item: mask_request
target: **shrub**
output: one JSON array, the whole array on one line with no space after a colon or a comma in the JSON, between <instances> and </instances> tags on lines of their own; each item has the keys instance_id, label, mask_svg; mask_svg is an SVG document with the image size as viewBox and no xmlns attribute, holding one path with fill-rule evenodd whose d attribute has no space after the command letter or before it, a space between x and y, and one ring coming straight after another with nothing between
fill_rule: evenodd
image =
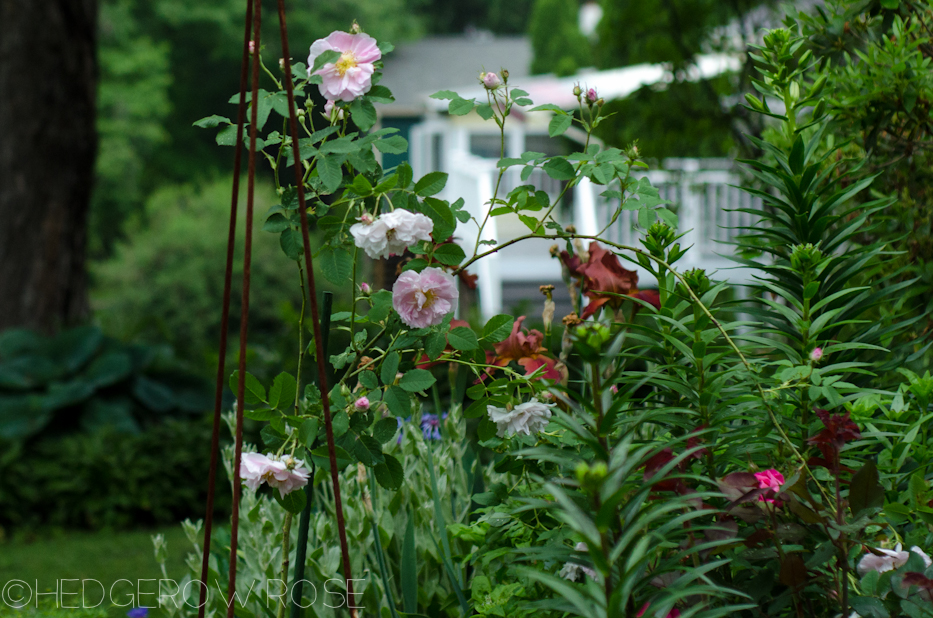
<instances>
[{"instance_id":1,"label":"shrub","mask_svg":"<svg viewBox=\"0 0 933 618\"><path fill-rule=\"evenodd\" d=\"M126 434L108 426L96 432L44 438L26 447L22 442L0 442L0 526L16 526L123 527L169 523L193 516L203 517L210 446L210 423L205 417L194 420L169 420L138 434ZM219 492L218 509L228 509L229 498Z\"/></svg>"}]
</instances>

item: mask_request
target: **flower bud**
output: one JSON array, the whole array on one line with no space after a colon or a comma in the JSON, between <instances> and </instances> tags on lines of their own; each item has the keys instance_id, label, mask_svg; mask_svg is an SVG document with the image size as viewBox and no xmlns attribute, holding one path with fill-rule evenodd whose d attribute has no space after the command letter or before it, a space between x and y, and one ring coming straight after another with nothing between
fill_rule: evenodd
<instances>
[{"instance_id":1,"label":"flower bud","mask_svg":"<svg viewBox=\"0 0 933 618\"><path fill-rule=\"evenodd\" d=\"M509 75L509 74L508 70L503 68L501 72L502 79L504 83L507 83Z\"/></svg>"},{"instance_id":2,"label":"flower bud","mask_svg":"<svg viewBox=\"0 0 933 618\"><path fill-rule=\"evenodd\" d=\"M372 225L375 220L373 216L368 213L363 213L357 220L366 225Z\"/></svg>"},{"instance_id":3,"label":"flower bud","mask_svg":"<svg viewBox=\"0 0 933 618\"><path fill-rule=\"evenodd\" d=\"M816 347L810 353L809 357L812 362L816 362L820 361L823 356L823 351L820 347Z\"/></svg>"},{"instance_id":4,"label":"flower bud","mask_svg":"<svg viewBox=\"0 0 933 618\"><path fill-rule=\"evenodd\" d=\"M360 34L362 31L360 26L356 20L354 20L350 28L350 34Z\"/></svg>"},{"instance_id":5,"label":"flower bud","mask_svg":"<svg viewBox=\"0 0 933 618\"><path fill-rule=\"evenodd\" d=\"M280 58L279 61L279 66L280 70L284 72L286 67L285 60L284 58Z\"/></svg>"},{"instance_id":6,"label":"flower bud","mask_svg":"<svg viewBox=\"0 0 933 618\"><path fill-rule=\"evenodd\" d=\"M370 295L372 291L370 286L368 283L364 282L360 284L359 289L360 287L360 292L364 295Z\"/></svg>"},{"instance_id":7,"label":"flower bud","mask_svg":"<svg viewBox=\"0 0 933 618\"><path fill-rule=\"evenodd\" d=\"M249 54L252 55L256 53L256 48L255 41L251 40L250 40L248 46Z\"/></svg>"},{"instance_id":8,"label":"flower bud","mask_svg":"<svg viewBox=\"0 0 933 618\"><path fill-rule=\"evenodd\" d=\"M580 88L579 84L575 84L573 90L573 95L579 99L582 93L582 89Z\"/></svg>"},{"instance_id":9,"label":"flower bud","mask_svg":"<svg viewBox=\"0 0 933 618\"><path fill-rule=\"evenodd\" d=\"M490 90L494 90L500 87L502 83L497 73L491 72L487 72L482 74L481 75L481 79L486 89Z\"/></svg>"},{"instance_id":10,"label":"flower bud","mask_svg":"<svg viewBox=\"0 0 933 618\"><path fill-rule=\"evenodd\" d=\"M357 411L364 411L368 410L370 406L370 402L367 397L364 396L359 398L354 402L354 406Z\"/></svg>"},{"instance_id":11,"label":"flower bud","mask_svg":"<svg viewBox=\"0 0 933 618\"><path fill-rule=\"evenodd\" d=\"M598 100L597 98L596 105L601 108L602 108L605 102L603 98L599 98Z\"/></svg>"},{"instance_id":12,"label":"flower bud","mask_svg":"<svg viewBox=\"0 0 933 618\"><path fill-rule=\"evenodd\" d=\"M596 90L593 88L588 88L586 95L587 100L590 105L594 104L597 101L598 97Z\"/></svg>"}]
</instances>

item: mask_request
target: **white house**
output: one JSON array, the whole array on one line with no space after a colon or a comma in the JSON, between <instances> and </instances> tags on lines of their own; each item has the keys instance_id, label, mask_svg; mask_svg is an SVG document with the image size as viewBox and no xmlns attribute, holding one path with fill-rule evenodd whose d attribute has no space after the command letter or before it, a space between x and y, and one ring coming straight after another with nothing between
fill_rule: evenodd
<instances>
[{"instance_id":1,"label":"white house","mask_svg":"<svg viewBox=\"0 0 933 618\"><path fill-rule=\"evenodd\" d=\"M474 112L462 117L447 115L447 102L428 97L439 90L453 90L463 97L486 101L486 94L478 79L480 71L509 70L509 85L526 91L535 104L552 103L571 110L577 106L573 85L594 87L605 100L624 97L645 85L672 80L670 69L663 65L640 65L603 71L585 71L568 78L530 75L532 51L527 37L497 37L480 33L474 35L434 37L399 46L387 57L383 83L394 92L396 103L380 106L381 125L397 127L410 144L409 160L417 177L437 169L450 175L443 197L452 201L463 196L468 210L480 221L488 209L498 171L495 165L500 153L500 131L493 121L484 121ZM728 160L667 159L660 170L646 172L653 185L677 206L681 230L691 230L684 242L696 246L680 264L682 268L701 267L723 279L744 282L751 274L716 254L732 251L720 243L730 240L725 226L750 225L750 216L729 209L754 205L749 196L731 185L739 183ZM533 239L509 247L478 262L473 269L479 276L481 312L488 317L524 298L540 299L538 285L561 281L560 264L549 256L550 241ZM505 157L518 157L526 150L558 155L567 149L566 139L582 142L586 135L578 129L568 131L563 138L553 139L547 135L551 112L526 113L516 106L506 125ZM568 192L558 210L561 223L574 224L581 233L594 234L606 227L612 209L599 194L605 189L585 180ZM503 242L528 231L518 220L500 216L483 230L482 239ZM738 59L724 55L702 56L691 77L707 77L738 68ZM627 211L603 236L621 244L638 245ZM538 171L527 180L556 198L563 185ZM457 234L469 255L476 242L478 229L472 221L459 227ZM522 183L517 167L506 174L500 195ZM651 287L655 284L646 271L638 267L641 287ZM387 168L402 161L387 154L382 161Z\"/></svg>"}]
</instances>

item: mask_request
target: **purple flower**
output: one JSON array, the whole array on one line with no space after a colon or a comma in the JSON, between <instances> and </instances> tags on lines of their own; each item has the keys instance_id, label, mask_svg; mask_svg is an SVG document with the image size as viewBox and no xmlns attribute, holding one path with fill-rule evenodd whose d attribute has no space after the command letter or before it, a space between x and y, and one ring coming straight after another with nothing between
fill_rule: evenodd
<instances>
[{"instance_id":1,"label":"purple flower","mask_svg":"<svg viewBox=\"0 0 933 618\"><path fill-rule=\"evenodd\" d=\"M136 607L125 613L130 618L147 618L148 614L148 607Z\"/></svg>"},{"instance_id":2,"label":"purple flower","mask_svg":"<svg viewBox=\"0 0 933 618\"><path fill-rule=\"evenodd\" d=\"M421 420L421 426L423 433L424 440L441 440L440 426L441 420L446 419L448 413L444 413L440 420L437 414L431 413L423 413Z\"/></svg>"}]
</instances>

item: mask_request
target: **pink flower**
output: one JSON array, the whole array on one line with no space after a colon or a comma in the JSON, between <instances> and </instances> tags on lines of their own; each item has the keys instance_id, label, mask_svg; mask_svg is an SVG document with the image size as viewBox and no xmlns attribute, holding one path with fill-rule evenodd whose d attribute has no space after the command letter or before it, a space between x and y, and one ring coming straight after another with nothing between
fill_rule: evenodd
<instances>
[{"instance_id":1,"label":"pink flower","mask_svg":"<svg viewBox=\"0 0 933 618\"><path fill-rule=\"evenodd\" d=\"M341 108L337 108L335 113L335 101L329 100L325 102L324 111L324 116L333 123L336 120L343 120L345 116L345 111Z\"/></svg>"},{"instance_id":2,"label":"pink flower","mask_svg":"<svg viewBox=\"0 0 933 618\"><path fill-rule=\"evenodd\" d=\"M645 603L640 610L636 615L636 618L641 618L650 608L650 603ZM677 608L673 608L667 615L665 618L678 618L682 615Z\"/></svg>"},{"instance_id":3,"label":"pink flower","mask_svg":"<svg viewBox=\"0 0 933 618\"><path fill-rule=\"evenodd\" d=\"M501 84L501 80L497 74L493 72L486 72L481 75L481 79L485 87L490 90L494 90L498 88Z\"/></svg>"},{"instance_id":4,"label":"pink flower","mask_svg":"<svg viewBox=\"0 0 933 618\"><path fill-rule=\"evenodd\" d=\"M587 100L591 103L595 103L598 98L596 90L590 87L587 91L586 96Z\"/></svg>"},{"instance_id":5,"label":"pink flower","mask_svg":"<svg viewBox=\"0 0 933 618\"><path fill-rule=\"evenodd\" d=\"M430 241L434 223L426 215L399 208L391 212L383 214L376 219L360 217L360 222L351 226L350 231L357 246L373 259L386 258L393 254L400 255L410 246L422 240Z\"/></svg>"},{"instance_id":6,"label":"pink flower","mask_svg":"<svg viewBox=\"0 0 933 618\"><path fill-rule=\"evenodd\" d=\"M256 49L255 42L256 41L250 40L248 46L249 51L250 55L255 54Z\"/></svg>"},{"instance_id":7,"label":"pink flower","mask_svg":"<svg viewBox=\"0 0 933 618\"><path fill-rule=\"evenodd\" d=\"M780 501L776 501L773 497L784 483L785 479L781 473L774 469L769 469L764 471L755 473L754 476L758 481L759 489L768 489L772 490L765 495L759 495L758 500L780 505ZM766 497L768 495L772 497Z\"/></svg>"},{"instance_id":8,"label":"pink flower","mask_svg":"<svg viewBox=\"0 0 933 618\"><path fill-rule=\"evenodd\" d=\"M361 293L365 295L368 295L372 293L371 287L368 283L364 282L360 284L359 288Z\"/></svg>"},{"instance_id":9,"label":"pink flower","mask_svg":"<svg viewBox=\"0 0 933 618\"><path fill-rule=\"evenodd\" d=\"M240 475L249 489L256 491L261 483L265 482L278 489L282 497L291 492L306 485L309 477L309 473L303 461L287 457L284 461L270 454L266 455L259 453L247 453L242 456L240 470Z\"/></svg>"},{"instance_id":10,"label":"pink flower","mask_svg":"<svg viewBox=\"0 0 933 618\"><path fill-rule=\"evenodd\" d=\"M393 306L405 324L413 328L421 328L436 325L442 322L445 316L453 310L459 295L454 278L439 268L429 267L420 272L406 271L400 275L393 287Z\"/></svg>"},{"instance_id":11,"label":"pink flower","mask_svg":"<svg viewBox=\"0 0 933 618\"><path fill-rule=\"evenodd\" d=\"M351 101L369 91L372 85L373 63L381 59L381 53L374 38L364 33L354 34L336 31L324 39L319 39L311 46L308 60L309 76L316 58L322 53L329 50L341 52L340 58L334 63L327 63L314 74L322 75L322 82L319 86L321 94L328 100Z\"/></svg>"},{"instance_id":12,"label":"pink flower","mask_svg":"<svg viewBox=\"0 0 933 618\"><path fill-rule=\"evenodd\" d=\"M881 548L877 548L867 554L860 560L857 566L858 573L863 576L870 571L874 570L880 573L897 569L906 564L909 558L909 552L902 550L902 546L899 542L894 550ZM933 562L918 546L912 546L909 551L920 556L928 568Z\"/></svg>"},{"instance_id":13,"label":"pink flower","mask_svg":"<svg viewBox=\"0 0 933 618\"><path fill-rule=\"evenodd\" d=\"M358 411L363 411L368 410L370 406L370 402L367 397L363 396L355 401L354 406Z\"/></svg>"},{"instance_id":14,"label":"pink flower","mask_svg":"<svg viewBox=\"0 0 933 618\"><path fill-rule=\"evenodd\" d=\"M809 356L810 360L814 362L820 361L823 355L822 349L816 346L811 352Z\"/></svg>"}]
</instances>

